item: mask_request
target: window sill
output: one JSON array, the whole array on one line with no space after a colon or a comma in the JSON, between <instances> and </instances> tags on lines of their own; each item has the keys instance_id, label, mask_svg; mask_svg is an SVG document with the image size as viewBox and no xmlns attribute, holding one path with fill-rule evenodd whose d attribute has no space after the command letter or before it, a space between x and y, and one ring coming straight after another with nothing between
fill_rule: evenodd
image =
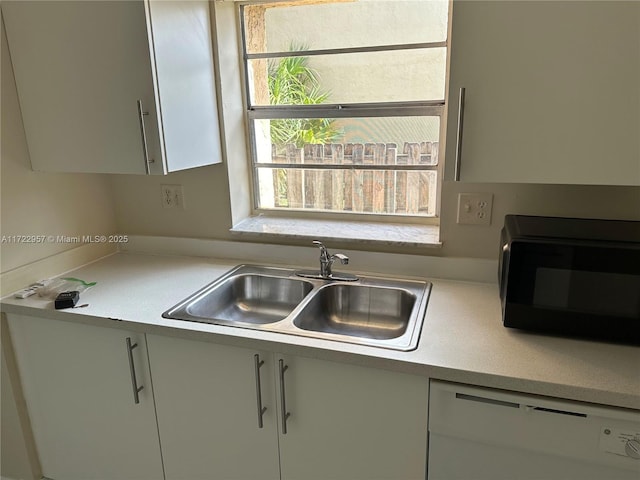
<instances>
[{"instance_id":1,"label":"window sill","mask_svg":"<svg viewBox=\"0 0 640 480\"><path fill-rule=\"evenodd\" d=\"M391 223L357 222L333 220L301 219L260 216L246 218L229 230L234 234L255 238L257 236L270 236L282 238L311 240L316 239L325 241L348 242L396 246L419 247L427 247L436 248L442 245L439 239L439 227L435 225L418 225Z\"/></svg>"}]
</instances>

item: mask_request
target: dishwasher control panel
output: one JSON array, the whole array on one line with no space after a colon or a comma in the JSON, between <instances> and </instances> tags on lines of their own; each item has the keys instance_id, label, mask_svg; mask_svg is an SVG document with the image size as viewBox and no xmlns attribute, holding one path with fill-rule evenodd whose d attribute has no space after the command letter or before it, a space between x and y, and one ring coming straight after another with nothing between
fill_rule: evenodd
<instances>
[{"instance_id":1,"label":"dishwasher control panel","mask_svg":"<svg viewBox=\"0 0 640 480\"><path fill-rule=\"evenodd\" d=\"M603 427L601 431L599 447L602 451L618 455L630 457L637 460L640 459L640 429L628 430L610 427Z\"/></svg>"}]
</instances>

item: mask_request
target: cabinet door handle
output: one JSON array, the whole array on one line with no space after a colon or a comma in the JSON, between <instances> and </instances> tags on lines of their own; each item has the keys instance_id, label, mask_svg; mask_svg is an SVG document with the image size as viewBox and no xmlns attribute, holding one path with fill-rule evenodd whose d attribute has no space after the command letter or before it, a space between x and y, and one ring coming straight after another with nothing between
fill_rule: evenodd
<instances>
[{"instance_id":1,"label":"cabinet door handle","mask_svg":"<svg viewBox=\"0 0 640 480\"><path fill-rule=\"evenodd\" d=\"M149 159L148 146L145 126L144 117L149 115L149 112L145 112L143 108L142 100L137 100L137 106L140 126L142 142L144 162L145 166L145 171L148 176L151 173L149 164L154 163L154 159Z\"/></svg>"},{"instance_id":2,"label":"cabinet door handle","mask_svg":"<svg viewBox=\"0 0 640 480\"><path fill-rule=\"evenodd\" d=\"M286 404L285 378L284 376L285 372L288 368L284 363L283 359L279 359L279 373L280 385L281 407L282 434L287 434L287 420L291 414L287 411Z\"/></svg>"},{"instance_id":3,"label":"cabinet door handle","mask_svg":"<svg viewBox=\"0 0 640 480\"><path fill-rule=\"evenodd\" d=\"M459 91L459 100L458 111L457 128L456 151L455 161L454 180L456 181L460 181L460 176L462 153L463 126L464 120L465 87L461 87Z\"/></svg>"},{"instance_id":4,"label":"cabinet door handle","mask_svg":"<svg viewBox=\"0 0 640 480\"><path fill-rule=\"evenodd\" d=\"M259 355L255 353L254 358L255 371L256 389L257 404L258 420L258 428L263 428L263 416L267 409L267 407L263 407L262 403L261 384L260 369L264 364L264 360L261 361Z\"/></svg>"},{"instance_id":5,"label":"cabinet door handle","mask_svg":"<svg viewBox=\"0 0 640 480\"><path fill-rule=\"evenodd\" d=\"M133 344L131 342L131 338L127 336L126 341L131 377L135 405L140 403L139 392L143 390L144 386L138 386L133 355L133 351L138 345L137 343Z\"/></svg>"}]
</instances>

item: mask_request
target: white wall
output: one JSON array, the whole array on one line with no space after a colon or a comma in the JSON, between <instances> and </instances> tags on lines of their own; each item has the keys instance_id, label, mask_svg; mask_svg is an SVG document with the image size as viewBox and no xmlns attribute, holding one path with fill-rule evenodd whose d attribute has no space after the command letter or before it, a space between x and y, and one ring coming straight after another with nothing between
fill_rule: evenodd
<instances>
[{"instance_id":1,"label":"white wall","mask_svg":"<svg viewBox=\"0 0 640 480\"><path fill-rule=\"evenodd\" d=\"M444 244L441 249L380 248L379 250L413 254L455 257L471 257L497 259L500 232L505 214L520 214L640 220L640 187L610 187L520 184L476 184L444 182L442 190L441 238ZM187 204L186 211L170 211L171 215L161 208L154 179L131 178L118 177L114 179L118 217L118 231L129 234L205 238L224 240L237 240L227 231L232 227L229 212L230 207L226 199L220 204L210 203L218 180L212 171L203 171L200 175L182 176L179 180L172 176L171 182L182 183ZM490 192L494 194L493 219L491 226L458 225L456 221L457 195L462 192ZM377 250L370 245L349 247L353 249ZM308 241L288 241L282 243L308 245ZM266 238L265 243L275 243L274 238ZM172 216L176 221L167 221Z\"/></svg>"}]
</instances>

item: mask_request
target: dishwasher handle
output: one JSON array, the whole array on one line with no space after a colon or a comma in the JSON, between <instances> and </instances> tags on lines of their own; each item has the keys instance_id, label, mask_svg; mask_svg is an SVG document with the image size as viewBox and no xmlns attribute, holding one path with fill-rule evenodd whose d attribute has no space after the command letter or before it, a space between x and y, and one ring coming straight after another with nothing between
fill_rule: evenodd
<instances>
[{"instance_id":1,"label":"dishwasher handle","mask_svg":"<svg viewBox=\"0 0 640 480\"><path fill-rule=\"evenodd\" d=\"M454 395L456 399L470 401L504 407L515 408L523 408L528 412L543 412L553 414L574 416L586 418L588 414L568 410L532 405L523 405L519 403L488 397L467 394L458 392Z\"/></svg>"}]
</instances>

